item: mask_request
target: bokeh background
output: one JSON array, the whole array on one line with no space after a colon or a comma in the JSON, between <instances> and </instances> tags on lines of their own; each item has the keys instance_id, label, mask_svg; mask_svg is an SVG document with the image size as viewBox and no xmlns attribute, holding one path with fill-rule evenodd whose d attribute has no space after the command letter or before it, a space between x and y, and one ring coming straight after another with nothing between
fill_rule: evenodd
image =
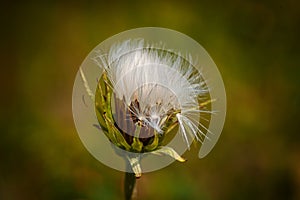
<instances>
[{"instance_id":1,"label":"bokeh background","mask_svg":"<svg viewBox=\"0 0 300 200\"><path fill-rule=\"evenodd\" d=\"M7 200L48 200L59 199L70 200L123 199L122 189L123 173L106 167L91 156L80 141L73 122L71 105L72 99L72 88L76 73L82 61L93 48L108 37L128 29L146 26L159 26L173 29L187 34L204 46L216 63L223 77L227 93L228 103L227 117L223 133L213 151L203 159L199 160L197 156L198 149L194 148L183 156L189 160L184 164L176 162L164 169L143 175L138 181L138 199L201 199L205 200L232 199L300 199L300 93L299 89L300 83L300 4L297 0L277 1L254 1L231 0L219 2L207 1L130 1L125 2L61 1L10 3L1 4L0 20L1 24L1 73L0 176L0 199Z\"/></svg>"}]
</instances>

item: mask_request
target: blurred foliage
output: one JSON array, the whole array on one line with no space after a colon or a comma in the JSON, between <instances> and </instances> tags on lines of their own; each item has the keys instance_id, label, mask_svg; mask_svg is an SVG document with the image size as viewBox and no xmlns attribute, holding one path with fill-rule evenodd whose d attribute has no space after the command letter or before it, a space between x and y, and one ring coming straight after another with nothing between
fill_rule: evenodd
<instances>
[{"instance_id":1,"label":"blurred foliage","mask_svg":"<svg viewBox=\"0 0 300 200\"><path fill-rule=\"evenodd\" d=\"M128 1L124 2L62 1L11 3L1 5L0 19L1 25L1 129L0 150L0 199L31 199L121 199L123 174L105 166L92 157L83 146L76 132L72 117L71 103L73 82L77 71L85 56L98 44L110 36L128 29L145 26L160 26L177 30L190 36L204 46L216 63L223 77L227 92L228 104L228 112L225 127L220 139L213 151L205 158L199 161L196 148L184 155L188 159L188 163L175 163L164 169L144 175L138 181L139 199L293 199L300 199L300 130L299 126L300 100L300 56L299 43L300 27L299 2L295 0L279 1L252 1L230 0L225 2L201 1Z\"/></svg>"}]
</instances>

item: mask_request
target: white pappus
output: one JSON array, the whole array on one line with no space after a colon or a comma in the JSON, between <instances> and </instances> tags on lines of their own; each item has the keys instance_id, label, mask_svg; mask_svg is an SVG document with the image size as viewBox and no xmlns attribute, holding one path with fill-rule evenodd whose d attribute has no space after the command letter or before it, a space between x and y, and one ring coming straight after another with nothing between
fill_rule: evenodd
<instances>
[{"instance_id":1,"label":"white pappus","mask_svg":"<svg viewBox=\"0 0 300 200\"><path fill-rule=\"evenodd\" d=\"M122 101L126 107L130 110L135 119L145 126L149 126L156 130L159 134L164 134L163 130L167 118L172 114L175 116L179 125L179 129L189 149L190 143L189 138L195 138L200 142L207 138L206 133L210 131L199 121L204 115L208 115L213 112L204 105L209 99L209 90L200 72L193 67L193 61L190 55L183 57L181 53L165 48L163 44L149 44L142 39L131 39L113 45L107 55L100 55L95 58L96 63L105 69L107 76L110 81L110 87L113 88L116 98Z\"/></svg>"}]
</instances>

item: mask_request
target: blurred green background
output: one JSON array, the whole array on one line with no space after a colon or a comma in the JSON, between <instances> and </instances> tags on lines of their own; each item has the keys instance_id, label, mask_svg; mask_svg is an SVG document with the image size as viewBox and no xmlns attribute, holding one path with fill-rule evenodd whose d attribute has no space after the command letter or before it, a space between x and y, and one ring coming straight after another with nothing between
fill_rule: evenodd
<instances>
[{"instance_id":1,"label":"blurred green background","mask_svg":"<svg viewBox=\"0 0 300 200\"><path fill-rule=\"evenodd\" d=\"M300 105L300 49L300 4L297 0L279 1L252 1L230 0L226 2L200 1L152 1L102 2L84 1L80 2L62 1L15 3L8 3L1 5L1 81L0 199L6 200L63 199L81 200L112 199L122 199L122 189L123 173L116 171L105 166L91 156L80 141L73 122L71 105L72 99L72 88L76 73L82 61L92 49L102 41L115 34L128 29L146 26L159 26L174 29L190 36L204 46L216 63L223 77L227 93L228 111L224 130L214 150L204 159L198 160L196 148L184 155L189 160L184 164L176 162L164 169L143 175L138 181L138 199L201 199L205 200L228 199L300 199Z\"/></svg>"}]
</instances>

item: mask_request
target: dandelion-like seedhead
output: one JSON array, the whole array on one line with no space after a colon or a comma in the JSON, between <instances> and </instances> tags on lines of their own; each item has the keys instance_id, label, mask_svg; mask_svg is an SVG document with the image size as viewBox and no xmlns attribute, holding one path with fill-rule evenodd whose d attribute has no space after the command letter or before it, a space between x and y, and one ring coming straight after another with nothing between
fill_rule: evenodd
<instances>
[{"instance_id":1,"label":"dandelion-like seedhead","mask_svg":"<svg viewBox=\"0 0 300 200\"><path fill-rule=\"evenodd\" d=\"M177 32L166 29L156 28L141 28L122 33L100 44L87 58L80 69L77 79L81 89L80 93L75 83L73 97L73 108L75 121L84 119L82 111L76 112L78 105L82 108L90 118L89 129L76 123L78 131L85 129L84 136L80 135L83 141L92 153L101 161L116 169L124 171L133 171L138 177L143 172L152 171L170 164L173 160L184 161L181 156L190 146L193 141L203 143L198 157L203 157L211 150L219 136L222 128L225 116L225 94L222 80L219 75L209 76L217 68L201 46L189 38ZM118 162L108 161L107 156L112 158L116 155L125 159L127 164L123 165ZM222 120L216 126L211 126L217 119ZM170 44L181 44L182 49ZM94 131L90 130L94 124ZM220 84L211 84L215 81ZM88 101L86 96L91 96ZM88 122L83 123L86 127ZM95 134L90 134L88 130ZM218 80L214 80L216 76Z\"/></svg>"},{"instance_id":2,"label":"dandelion-like seedhead","mask_svg":"<svg viewBox=\"0 0 300 200\"><path fill-rule=\"evenodd\" d=\"M104 67L108 86L113 90L114 100L115 109L113 118L116 123L117 127L127 134L134 136L134 126L137 125L142 127L144 134L139 134L138 138L144 138L153 137L155 133L164 134L168 128L167 123L170 119L175 118L169 126L179 123L182 135L189 148L189 144L187 132L191 132L199 141L205 134L198 128L200 123L195 121L199 114L204 111L209 114L211 111L199 106L199 99L204 100L208 97L208 89L201 75L192 65L192 61L183 59L180 54L163 48L163 46L147 44L143 39L135 39L133 40L128 40L112 46L107 56L99 55L95 59L98 65Z\"/></svg>"}]
</instances>

